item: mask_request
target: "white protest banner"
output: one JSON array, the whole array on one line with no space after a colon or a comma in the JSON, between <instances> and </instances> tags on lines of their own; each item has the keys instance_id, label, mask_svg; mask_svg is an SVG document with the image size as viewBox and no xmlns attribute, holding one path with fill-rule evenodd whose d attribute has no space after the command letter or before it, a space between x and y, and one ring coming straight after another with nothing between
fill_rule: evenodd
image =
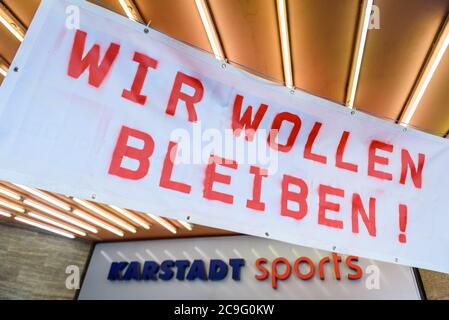
<instances>
[{"instance_id":1,"label":"white protest banner","mask_svg":"<svg viewBox=\"0 0 449 320\"><path fill-rule=\"evenodd\" d=\"M119 206L257 236L267 237L296 244L413 266L449 272L449 189L448 185L449 141L377 119L303 92L295 91L252 75L158 32L84 1L46 0L41 5L12 66L18 71L9 74L0 91L0 179L88 199ZM72 18L66 14L74 5L79 11L79 27L74 28Z\"/></svg>"}]
</instances>

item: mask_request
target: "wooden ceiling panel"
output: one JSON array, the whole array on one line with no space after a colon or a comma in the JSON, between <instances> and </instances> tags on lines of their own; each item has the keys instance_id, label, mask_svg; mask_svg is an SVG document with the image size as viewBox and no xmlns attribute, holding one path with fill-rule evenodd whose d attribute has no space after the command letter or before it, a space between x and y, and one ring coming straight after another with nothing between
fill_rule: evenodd
<instances>
[{"instance_id":1,"label":"wooden ceiling panel","mask_svg":"<svg viewBox=\"0 0 449 320\"><path fill-rule=\"evenodd\" d=\"M232 61L249 67L264 73L283 82L282 60L276 6L275 1L271 0L249 0L245 1L237 0L209 0L209 5L227 58Z\"/></svg>"},{"instance_id":2,"label":"wooden ceiling panel","mask_svg":"<svg viewBox=\"0 0 449 320\"><path fill-rule=\"evenodd\" d=\"M208 51L212 50L209 42L194 0L133 0L139 10L144 20L148 22L151 21L151 27L152 27L177 39L194 45Z\"/></svg>"},{"instance_id":3,"label":"wooden ceiling panel","mask_svg":"<svg viewBox=\"0 0 449 320\"><path fill-rule=\"evenodd\" d=\"M415 114L412 118L410 124L435 131L435 134L440 133L446 133L449 129L449 50L447 50L440 63L424 94L422 99L416 110Z\"/></svg>"},{"instance_id":4,"label":"wooden ceiling panel","mask_svg":"<svg viewBox=\"0 0 449 320\"><path fill-rule=\"evenodd\" d=\"M10 64L11 64L13 59L20 44L20 41L10 33L8 29L2 24L0 24L0 56L1 56Z\"/></svg>"},{"instance_id":5,"label":"wooden ceiling panel","mask_svg":"<svg viewBox=\"0 0 449 320\"><path fill-rule=\"evenodd\" d=\"M426 58L433 41L446 15L449 5L449 0L377 0L373 3L378 6L380 14L380 29L372 29L368 31L367 39L355 102L355 106L386 117L398 118L407 100Z\"/></svg>"},{"instance_id":6,"label":"wooden ceiling panel","mask_svg":"<svg viewBox=\"0 0 449 320\"><path fill-rule=\"evenodd\" d=\"M126 14L119 2L119 0L87 0L87 1L100 6L109 10L113 11L122 15L126 16Z\"/></svg>"},{"instance_id":7,"label":"wooden ceiling panel","mask_svg":"<svg viewBox=\"0 0 449 320\"><path fill-rule=\"evenodd\" d=\"M34 220L41 223L43 222L34 217L29 215L28 212L32 212L58 223L67 226L83 231L87 234L86 236L74 235L79 238L95 241L116 241L132 239L153 239L221 235L228 235L234 233L228 231L192 224L192 230L188 230L175 219L161 218L171 224L176 228L176 234L173 233L151 217L144 213L128 210L132 214L149 223L150 229L146 229L108 206L103 204L86 201L90 204L102 210L107 214L128 224L135 227L136 232L134 233L124 228L115 222L99 214L92 210L81 205L69 197L49 192L39 191L45 195L49 195L69 206L71 210L65 210L29 191L30 189L2 181L0 184L0 210L8 212L14 216L18 216ZM89 220L74 213L75 208L80 210L86 214L123 232L125 236L121 237L96 224ZM94 233L72 222L65 220L67 216L97 229L99 233ZM25 209L27 212L19 212L8 206L8 204ZM21 197L20 199L13 197L9 194L5 193L5 190ZM6 221L13 222L13 217L6 218L2 216ZM56 213L58 216L45 211L49 209Z\"/></svg>"},{"instance_id":8,"label":"wooden ceiling panel","mask_svg":"<svg viewBox=\"0 0 449 320\"><path fill-rule=\"evenodd\" d=\"M28 28L35 13L39 5L41 0L3 0L2 2L9 8L20 21L24 26Z\"/></svg>"},{"instance_id":9,"label":"wooden ceiling panel","mask_svg":"<svg viewBox=\"0 0 449 320\"><path fill-rule=\"evenodd\" d=\"M359 1L349 0L288 0L287 5L290 34L294 82L296 86L317 95L344 102L346 95L346 88L350 70L353 47L358 18L359 6Z\"/></svg>"}]
</instances>

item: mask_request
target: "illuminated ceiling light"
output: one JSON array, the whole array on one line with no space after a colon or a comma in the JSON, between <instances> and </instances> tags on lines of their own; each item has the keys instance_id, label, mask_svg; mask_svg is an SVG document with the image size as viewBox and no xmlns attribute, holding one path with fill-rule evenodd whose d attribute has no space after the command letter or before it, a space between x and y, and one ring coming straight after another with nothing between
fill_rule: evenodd
<instances>
[{"instance_id":1,"label":"illuminated ceiling light","mask_svg":"<svg viewBox=\"0 0 449 320\"><path fill-rule=\"evenodd\" d=\"M99 208L99 207L84 200L77 198L74 197L73 200L80 205L92 211L106 219L127 230L133 233L137 233L135 228L124 221L105 211Z\"/></svg>"},{"instance_id":2,"label":"illuminated ceiling light","mask_svg":"<svg viewBox=\"0 0 449 320\"><path fill-rule=\"evenodd\" d=\"M81 218L95 225L111 232L123 238L124 234L121 230L120 230L86 213L78 209L74 209L72 213Z\"/></svg>"},{"instance_id":3,"label":"illuminated ceiling light","mask_svg":"<svg viewBox=\"0 0 449 320\"><path fill-rule=\"evenodd\" d=\"M174 226L164 219L158 216L148 213L146 213L149 217L161 225L168 230L174 234L178 233L177 232L176 227Z\"/></svg>"},{"instance_id":4,"label":"illuminated ceiling light","mask_svg":"<svg viewBox=\"0 0 449 320\"><path fill-rule=\"evenodd\" d=\"M22 213L26 212L25 211L25 209L8 201L1 199L0 200L0 205L12 210Z\"/></svg>"},{"instance_id":5,"label":"illuminated ceiling light","mask_svg":"<svg viewBox=\"0 0 449 320\"><path fill-rule=\"evenodd\" d=\"M7 69L4 69L4 67L0 65L0 74L4 77L6 77L8 72L7 73Z\"/></svg>"},{"instance_id":6,"label":"illuminated ceiling light","mask_svg":"<svg viewBox=\"0 0 449 320\"><path fill-rule=\"evenodd\" d=\"M346 97L346 104L348 108L353 108L360 72L366 40L369 26L373 4L373 0L363 0L360 18L358 28L356 41L355 46L355 50L352 63L350 77L349 79Z\"/></svg>"},{"instance_id":7,"label":"illuminated ceiling light","mask_svg":"<svg viewBox=\"0 0 449 320\"><path fill-rule=\"evenodd\" d=\"M43 200L61 209L68 211L70 211L71 207L67 204L54 197L47 194L39 190L33 188L18 184L13 184L16 186L26 191Z\"/></svg>"},{"instance_id":8,"label":"illuminated ceiling light","mask_svg":"<svg viewBox=\"0 0 449 320\"><path fill-rule=\"evenodd\" d=\"M411 94L400 120L402 125L407 126L410 122L431 80L447 48L449 44L449 15L448 15L436 42L426 62L422 72Z\"/></svg>"},{"instance_id":9,"label":"illuminated ceiling light","mask_svg":"<svg viewBox=\"0 0 449 320\"><path fill-rule=\"evenodd\" d=\"M33 218L40 220L47 223L58 227L79 235L82 236L86 236L86 233L81 230L65 225L54 220L46 217L40 214L32 212L28 212L28 215L32 217Z\"/></svg>"},{"instance_id":10,"label":"illuminated ceiling light","mask_svg":"<svg viewBox=\"0 0 449 320\"><path fill-rule=\"evenodd\" d=\"M25 34L26 30L20 22L20 21L16 19L9 9L2 4L0 2L0 21L17 39L21 42L23 41Z\"/></svg>"},{"instance_id":11,"label":"illuminated ceiling light","mask_svg":"<svg viewBox=\"0 0 449 320\"><path fill-rule=\"evenodd\" d=\"M10 213L6 212L7 211L0 210L0 216L8 217L8 218L12 216Z\"/></svg>"},{"instance_id":12,"label":"illuminated ceiling light","mask_svg":"<svg viewBox=\"0 0 449 320\"><path fill-rule=\"evenodd\" d=\"M221 60L225 59L224 53L220 42L219 37L208 6L205 0L195 0L195 3L200 16L213 52L217 59Z\"/></svg>"},{"instance_id":13,"label":"illuminated ceiling light","mask_svg":"<svg viewBox=\"0 0 449 320\"><path fill-rule=\"evenodd\" d=\"M118 0L122 8L125 12L128 17L129 18L135 21L143 23L143 20L137 8L132 0Z\"/></svg>"},{"instance_id":14,"label":"illuminated ceiling light","mask_svg":"<svg viewBox=\"0 0 449 320\"><path fill-rule=\"evenodd\" d=\"M94 233L98 233L98 230L92 226L72 217L65 214L61 213L46 206L36 202L32 200L26 199L23 203L43 212L53 216L59 219L67 222L74 225L91 232Z\"/></svg>"},{"instance_id":15,"label":"illuminated ceiling light","mask_svg":"<svg viewBox=\"0 0 449 320\"><path fill-rule=\"evenodd\" d=\"M20 195L19 194L12 191L7 188L0 186L0 193L6 196L15 200L20 201L22 199Z\"/></svg>"},{"instance_id":16,"label":"illuminated ceiling light","mask_svg":"<svg viewBox=\"0 0 449 320\"><path fill-rule=\"evenodd\" d=\"M49 226L33 220L27 218L16 216L15 219L23 223L42 229L56 234L64 236L68 238L74 239L76 237L72 234L64 231L54 227Z\"/></svg>"},{"instance_id":17,"label":"illuminated ceiling light","mask_svg":"<svg viewBox=\"0 0 449 320\"><path fill-rule=\"evenodd\" d=\"M2 57L0 55L0 74L5 77L6 77L8 73L9 65L7 61Z\"/></svg>"},{"instance_id":18,"label":"illuminated ceiling light","mask_svg":"<svg viewBox=\"0 0 449 320\"><path fill-rule=\"evenodd\" d=\"M193 227L192 224L189 223L185 221L181 220L177 220L180 224L186 228L187 230L192 231Z\"/></svg>"},{"instance_id":19,"label":"illuminated ceiling light","mask_svg":"<svg viewBox=\"0 0 449 320\"><path fill-rule=\"evenodd\" d=\"M150 230L150 225L147 223L142 219L133 213L127 210L113 205L109 205L112 209L126 217L137 224L148 230L149 228Z\"/></svg>"},{"instance_id":20,"label":"illuminated ceiling light","mask_svg":"<svg viewBox=\"0 0 449 320\"><path fill-rule=\"evenodd\" d=\"M280 29L281 47L284 73L285 85L290 88L293 88L293 82L292 69L290 48L290 44L288 24L286 3L285 0L277 0L277 6L279 29Z\"/></svg>"}]
</instances>

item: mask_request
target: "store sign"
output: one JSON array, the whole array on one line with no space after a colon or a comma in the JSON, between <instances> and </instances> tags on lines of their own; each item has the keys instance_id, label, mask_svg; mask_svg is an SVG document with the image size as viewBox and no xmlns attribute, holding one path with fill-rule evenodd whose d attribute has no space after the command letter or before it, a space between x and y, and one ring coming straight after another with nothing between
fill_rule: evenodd
<instances>
[{"instance_id":1,"label":"store sign","mask_svg":"<svg viewBox=\"0 0 449 320\"><path fill-rule=\"evenodd\" d=\"M40 7L13 64L18 70L9 74L0 91L0 178L48 190L205 225L322 249L441 271L449 272L449 255L445 253L449 244L449 188L445 182L449 180L449 141L383 121L300 91L291 92L287 88L254 76L144 26L84 1L46 0ZM75 29L68 13L74 4L79 11L80 25Z\"/></svg>"},{"instance_id":2,"label":"store sign","mask_svg":"<svg viewBox=\"0 0 449 320\"><path fill-rule=\"evenodd\" d=\"M420 299L420 294L413 270L407 267L321 251L270 240L246 236L177 239L97 244L93 253L80 294L79 299Z\"/></svg>"}]
</instances>

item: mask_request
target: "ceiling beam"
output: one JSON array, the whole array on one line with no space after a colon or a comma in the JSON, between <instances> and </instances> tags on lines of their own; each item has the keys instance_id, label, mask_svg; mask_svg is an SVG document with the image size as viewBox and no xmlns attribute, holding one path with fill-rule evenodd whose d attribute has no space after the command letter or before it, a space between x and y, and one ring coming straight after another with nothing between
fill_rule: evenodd
<instances>
[{"instance_id":1,"label":"ceiling beam","mask_svg":"<svg viewBox=\"0 0 449 320\"><path fill-rule=\"evenodd\" d=\"M26 31L26 29L22 24L13 14L6 6L1 3L0 4L0 21L17 39L21 42L23 41Z\"/></svg>"},{"instance_id":2,"label":"ceiling beam","mask_svg":"<svg viewBox=\"0 0 449 320\"><path fill-rule=\"evenodd\" d=\"M449 44L449 15L448 13L442 27L437 35L426 59L425 63L406 104L399 120L401 125L408 126L417 109L420 102L436 70Z\"/></svg>"},{"instance_id":3,"label":"ceiling beam","mask_svg":"<svg viewBox=\"0 0 449 320\"><path fill-rule=\"evenodd\" d=\"M79 205L80 205L86 209L98 215L112 223L131 232L132 233L136 233L136 228L128 223L96 205L88 201L73 197L72 199Z\"/></svg>"},{"instance_id":4,"label":"ceiling beam","mask_svg":"<svg viewBox=\"0 0 449 320\"><path fill-rule=\"evenodd\" d=\"M26 218L22 216L15 216L14 219L18 221L38 228L69 238L73 239L76 237L71 233L67 232L63 230L37 221L32 219Z\"/></svg>"},{"instance_id":5,"label":"ceiling beam","mask_svg":"<svg viewBox=\"0 0 449 320\"><path fill-rule=\"evenodd\" d=\"M176 234L177 232L177 228L172 224L165 219L161 217L149 213L145 213L146 215L159 224L163 227L170 231L171 233Z\"/></svg>"},{"instance_id":6,"label":"ceiling beam","mask_svg":"<svg viewBox=\"0 0 449 320\"><path fill-rule=\"evenodd\" d=\"M286 0L277 0L276 3L278 18L279 29L281 44L282 58L283 64L284 82L287 87L292 88L294 87L293 81L292 68L289 33L287 11Z\"/></svg>"},{"instance_id":7,"label":"ceiling beam","mask_svg":"<svg viewBox=\"0 0 449 320\"><path fill-rule=\"evenodd\" d=\"M225 57L222 45L219 37L218 32L213 19L208 5L206 0L195 0L195 3L200 16L213 52L217 59L221 60L225 60Z\"/></svg>"},{"instance_id":8,"label":"ceiling beam","mask_svg":"<svg viewBox=\"0 0 449 320\"><path fill-rule=\"evenodd\" d=\"M346 106L349 108L353 108L357 89L363 56L364 52L371 14L373 4L373 0L362 0L361 6L355 43L352 61L350 74L348 83L346 95Z\"/></svg>"},{"instance_id":9,"label":"ceiling beam","mask_svg":"<svg viewBox=\"0 0 449 320\"><path fill-rule=\"evenodd\" d=\"M133 0L118 0L122 8L128 17L129 18L133 20L141 23L145 23L138 9Z\"/></svg>"}]
</instances>

